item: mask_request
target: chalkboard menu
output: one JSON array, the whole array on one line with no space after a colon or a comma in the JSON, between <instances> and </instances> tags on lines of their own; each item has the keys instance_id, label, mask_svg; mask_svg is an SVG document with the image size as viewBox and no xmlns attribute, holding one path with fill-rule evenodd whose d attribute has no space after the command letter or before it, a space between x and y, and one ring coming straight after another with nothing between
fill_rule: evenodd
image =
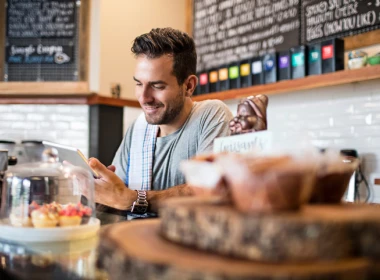
<instances>
[{"instance_id":1,"label":"chalkboard menu","mask_svg":"<svg viewBox=\"0 0 380 280\"><path fill-rule=\"evenodd\" d=\"M5 72L4 81L74 81L78 80L78 70L79 64L77 60L79 48L78 43L79 42L78 31L80 0L7 0L6 17L6 47Z\"/></svg>"},{"instance_id":2,"label":"chalkboard menu","mask_svg":"<svg viewBox=\"0 0 380 280\"><path fill-rule=\"evenodd\" d=\"M332 38L339 38L380 28L380 0L194 0L193 15L193 36L196 44L198 55L198 71L207 70L231 63L258 56L268 52L288 50L292 47L321 41Z\"/></svg>"},{"instance_id":3,"label":"chalkboard menu","mask_svg":"<svg viewBox=\"0 0 380 280\"><path fill-rule=\"evenodd\" d=\"M198 70L204 70L248 58L264 54L268 52L285 50L298 45L300 41L300 0L194 0L193 31L193 36L197 47L198 59Z\"/></svg>"},{"instance_id":4,"label":"chalkboard menu","mask_svg":"<svg viewBox=\"0 0 380 280\"><path fill-rule=\"evenodd\" d=\"M7 36L10 38L30 38L41 37L46 38L67 37L71 37L75 36L76 25L75 22L75 13L76 7L75 0L8 0L7 13Z\"/></svg>"},{"instance_id":5,"label":"chalkboard menu","mask_svg":"<svg viewBox=\"0 0 380 280\"><path fill-rule=\"evenodd\" d=\"M380 0L304 0L302 3L302 10L301 14L302 20L302 42L307 43L320 41L327 38L334 37L342 37L372 30L380 27Z\"/></svg>"}]
</instances>

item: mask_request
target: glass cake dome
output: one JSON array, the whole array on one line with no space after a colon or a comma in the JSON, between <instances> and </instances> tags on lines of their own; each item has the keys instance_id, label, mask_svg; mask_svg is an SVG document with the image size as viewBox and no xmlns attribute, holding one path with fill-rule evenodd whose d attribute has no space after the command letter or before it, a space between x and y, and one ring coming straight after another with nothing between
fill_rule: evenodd
<instances>
[{"instance_id":1,"label":"glass cake dome","mask_svg":"<svg viewBox=\"0 0 380 280\"><path fill-rule=\"evenodd\" d=\"M92 174L83 168L67 164L63 164L58 161L58 152L54 149L46 149L43 154L43 162L23 164L10 167L3 177L3 189L1 197L0 220L0 237L11 239L29 239L25 241L36 241L45 237L37 235L46 233L47 241L74 239L91 235L90 232L99 229L99 222L95 217L94 188L94 180ZM27 236L26 230L30 231L31 236ZM22 236L16 236L18 231Z\"/></svg>"}]
</instances>

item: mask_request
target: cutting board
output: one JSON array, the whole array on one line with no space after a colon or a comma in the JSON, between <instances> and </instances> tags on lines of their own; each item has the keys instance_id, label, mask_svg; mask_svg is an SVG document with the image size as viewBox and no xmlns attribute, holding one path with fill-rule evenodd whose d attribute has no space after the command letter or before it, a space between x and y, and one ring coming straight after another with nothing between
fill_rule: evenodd
<instances>
[{"instance_id":1,"label":"cutting board","mask_svg":"<svg viewBox=\"0 0 380 280\"><path fill-rule=\"evenodd\" d=\"M227 203L216 197L203 198L193 197L191 198L176 198L163 203L160 208L160 214L162 221L160 228L160 234L167 239L176 243L228 256L233 256L250 260L270 262L296 262L328 260L335 260L354 257L367 257L380 260L380 208L363 204L307 205L297 211L270 213L243 214Z\"/></svg>"},{"instance_id":2,"label":"cutting board","mask_svg":"<svg viewBox=\"0 0 380 280\"><path fill-rule=\"evenodd\" d=\"M329 280L333 279L348 280L368 279L367 275L370 264L366 259L346 259L338 261L322 262L308 262L288 264L282 263L270 263L256 262L218 255L197 250L182 246L166 240L159 235L160 220L156 219L121 223L113 225L106 229L101 237L99 252L99 266L107 271L111 279L115 280L122 279L158 279L162 280L171 279L176 280L199 279L222 280L238 279L269 280L302 280Z\"/></svg>"}]
</instances>

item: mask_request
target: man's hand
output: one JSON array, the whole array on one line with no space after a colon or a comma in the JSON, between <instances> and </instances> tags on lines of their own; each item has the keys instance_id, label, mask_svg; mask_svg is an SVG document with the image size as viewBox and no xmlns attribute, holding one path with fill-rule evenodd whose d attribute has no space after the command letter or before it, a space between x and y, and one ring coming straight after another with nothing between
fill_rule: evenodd
<instances>
[{"instance_id":1,"label":"man's hand","mask_svg":"<svg viewBox=\"0 0 380 280\"><path fill-rule=\"evenodd\" d=\"M98 159L94 158L90 158L89 163L90 167L96 171L99 175L99 179L95 179L95 183L94 194L95 202L106 205L110 207L122 210L126 210L130 208L132 204L137 198L136 192L127 188L123 181L114 173L115 167L111 165L107 167L100 163ZM83 192L84 196L88 197L88 190L84 189Z\"/></svg>"}]
</instances>

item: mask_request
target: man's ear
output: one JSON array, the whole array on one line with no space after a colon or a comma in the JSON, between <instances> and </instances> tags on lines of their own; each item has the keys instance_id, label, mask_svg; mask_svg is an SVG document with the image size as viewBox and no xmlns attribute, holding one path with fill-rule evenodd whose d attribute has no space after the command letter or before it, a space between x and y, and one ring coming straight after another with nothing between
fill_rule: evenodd
<instances>
[{"instance_id":1,"label":"man's ear","mask_svg":"<svg viewBox=\"0 0 380 280\"><path fill-rule=\"evenodd\" d=\"M196 88L196 87L198 83L198 79L196 75L191 75L185 80L184 84L185 96L187 97L191 97Z\"/></svg>"}]
</instances>

